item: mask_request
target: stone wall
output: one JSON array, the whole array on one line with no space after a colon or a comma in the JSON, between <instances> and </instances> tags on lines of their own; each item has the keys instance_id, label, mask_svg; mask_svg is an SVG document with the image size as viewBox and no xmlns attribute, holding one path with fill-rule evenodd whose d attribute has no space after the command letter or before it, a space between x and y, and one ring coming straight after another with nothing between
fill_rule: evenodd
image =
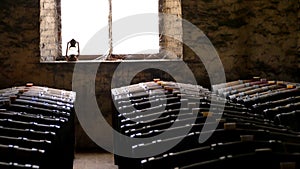
<instances>
[{"instance_id":1,"label":"stone wall","mask_svg":"<svg viewBox=\"0 0 300 169\"><path fill-rule=\"evenodd\" d=\"M296 82L300 82L299 75L299 52L300 48L299 37L299 23L300 19L299 8L299 1L293 0L284 1L270 0L263 1L259 0L244 1L236 0L183 0L182 3L182 14L183 18L191 22L201 29L210 39L218 52L225 69L227 80L232 80L257 76L266 77L270 79L278 79ZM53 64L40 63L40 11L40 0L18 0L18 2L10 0L1 0L0 7L0 62L1 66L0 77L0 88L4 88L18 85L22 85L29 81L39 85L72 90L72 79L74 64L68 63ZM124 80L129 78L131 72L133 67L139 66L143 67L159 65L164 66L170 70L176 71L178 75L172 76L165 72L153 69L147 69L137 74L131 82L134 83L151 80L155 77L160 77L165 80L179 79L182 83L186 74L185 70L181 70L181 67L178 62L147 62L127 63L120 65L120 62L106 62L100 64L95 81L96 87L96 95L99 107L110 124L112 115L110 97L111 80L117 67L120 66L122 71L114 75L119 78L118 85L121 86L125 84ZM205 68L198 58L187 46L184 46L183 56L185 61L193 72L199 84L208 87L209 81ZM77 146L83 148L94 147L94 145L89 139L77 123L76 133L77 139ZM183 38L197 41L196 37L189 38L190 35L184 33ZM90 63L81 63L88 67L94 65ZM92 75L88 71L84 73L87 77Z\"/></svg>"},{"instance_id":2,"label":"stone wall","mask_svg":"<svg viewBox=\"0 0 300 169\"><path fill-rule=\"evenodd\" d=\"M299 81L299 77L297 73L299 69L299 17L299 0L293 0L284 1L274 0L249 0L245 1L237 0L189 0L187 1L182 1L183 17L199 27L210 39L217 50L223 63L228 81L229 80L240 78L244 78L255 75L276 79L280 79L294 81ZM195 58L190 49L184 48L184 56L186 61L193 61Z\"/></svg>"},{"instance_id":3,"label":"stone wall","mask_svg":"<svg viewBox=\"0 0 300 169\"><path fill-rule=\"evenodd\" d=\"M158 11L166 16L167 17L161 17L160 29L162 33L160 40L160 45L161 51L164 50L168 52L168 58L177 59L175 58L180 58L182 59L183 52L182 43L179 41L182 41L182 25L181 20L177 19L182 17L181 5L179 0L160 0L160 6L162 6L160 11ZM171 37L167 35L172 35L172 37Z\"/></svg>"},{"instance_id":4,"label":"stone wall","mask_svg":"<svg viewBox=\"0 0 300 169\"><path fill-rule=\"evenodd\" d=\"M60 1L58 0L40 0L40 53L41 57L40 61L54 61L57 56L61 56L62 55L61 48L61 38L60 34L61 30L60 21L61 23L60 14Z\"/></svg>"}]
</instances>

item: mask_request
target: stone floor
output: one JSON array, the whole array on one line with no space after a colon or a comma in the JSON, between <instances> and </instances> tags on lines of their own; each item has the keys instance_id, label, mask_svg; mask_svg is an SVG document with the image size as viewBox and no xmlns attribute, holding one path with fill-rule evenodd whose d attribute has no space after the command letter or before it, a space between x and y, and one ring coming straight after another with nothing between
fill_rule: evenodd
<instances>
[{"instance_id":1,"label":"stone floor","mask_svg":"<svg viewBox=\"0 0 300 169\"><path fill-rule=\"evenodd\" d=\"M118 166L114 165L114 159L112 154L110 153L94 152L96 153L89 153L83 152L85 153L76 153L74 162L73 169L117 169L117 167Z\"/></svg>"}]
</instances>

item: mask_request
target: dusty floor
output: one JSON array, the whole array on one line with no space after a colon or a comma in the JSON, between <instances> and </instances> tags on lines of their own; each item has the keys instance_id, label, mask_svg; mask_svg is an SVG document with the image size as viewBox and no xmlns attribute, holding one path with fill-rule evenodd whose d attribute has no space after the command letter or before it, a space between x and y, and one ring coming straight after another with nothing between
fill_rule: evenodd
<instances>
[{"instance_id":1,"label":"dusty floor","mask_svg":"<svg viewBox=\"0 0 300 169\"><path fill-rule=\"evenodd\" d=\"M114 165L114 159L112 154L108 153L100 153L96 152L98 153L76 153L75 156L74 165L73 169L117 169L117 167L118 166Z\"/></svg>"}]
</instances>

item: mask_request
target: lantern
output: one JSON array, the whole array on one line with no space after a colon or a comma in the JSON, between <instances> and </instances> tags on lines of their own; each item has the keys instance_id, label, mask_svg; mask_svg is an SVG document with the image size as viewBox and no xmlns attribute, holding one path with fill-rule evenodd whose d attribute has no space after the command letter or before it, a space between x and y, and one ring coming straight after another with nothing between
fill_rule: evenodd
<instances>
[{"instance_id":1,"label":"lantern","mask_svg":"<svg viewBox=\"0 0 300 169\"><path fill-rule=\"evenodd\" d=\"M77 42L77 41L73 39L71 40L67 43L66 56L67 60L70 61L74 61L78 60L79 54L80 56L79 42Z\"/></svg>"}]
</instances>

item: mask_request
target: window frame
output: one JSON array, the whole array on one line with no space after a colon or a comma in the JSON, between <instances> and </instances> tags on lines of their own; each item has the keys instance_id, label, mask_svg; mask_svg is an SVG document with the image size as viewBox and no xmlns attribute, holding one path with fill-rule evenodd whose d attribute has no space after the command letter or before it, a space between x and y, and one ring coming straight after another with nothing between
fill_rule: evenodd
<instances>
[{"instance_id":1,"label":"window frame","mask_svg":"<svg viewBox=\"0 0 300 169\"><path fill-rule=\"evenodd\" d=\"M40 36L41 41L40 42L40 63L59 63L65 61L58 61L55 59L64 57L64 55L61 51L62 46L61 23L61 0L40 0ZM152 60L183 60L183 45L182 43L171 38L160 34L159 37L159 53L155 54L130 54L118 55L109 53L109 56L99 55L79 55L79 61L87 62L89 61L93 62L98 61L102 62L107 61L138 60L137 61L147 60L151 61ZM42 12L52 10L55 20L52 24L55 24L55 30L53 34L56 40L54 45L56 45L54 50L49 49L45 46L49 45L41 39L44 38L42 28L43 30L43 23L45 20L42 15ZM171 2L168 0L158 0L159 13L175 15L181 17L182 15L181 0L173 0L177 5L176 7L172 7L165 5ZM173 52L168 43L169 41L178 44L172 49L179 50L174 52L171 58L164 56L168 56L165 51L171 51ZM169 31L165 27L166 23L163 19L159 17L159 32ZM181 24L178 31L181 35L181 39L183 36L183 29ZM112 40L110 43L112 46ZM108 23L111 24L111 21Z\"/></svg>"}]
</instances>

